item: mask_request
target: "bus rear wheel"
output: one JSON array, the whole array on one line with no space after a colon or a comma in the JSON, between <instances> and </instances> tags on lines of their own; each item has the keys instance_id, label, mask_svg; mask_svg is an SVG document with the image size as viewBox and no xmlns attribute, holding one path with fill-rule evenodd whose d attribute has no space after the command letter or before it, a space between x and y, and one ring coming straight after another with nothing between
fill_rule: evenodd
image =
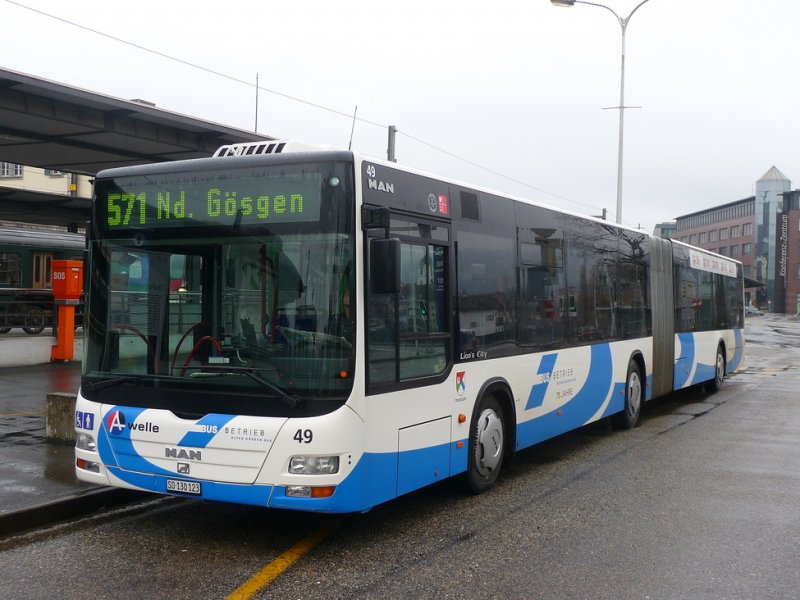
<instances>
[{"instance_id":1,"label":"bus rear wheel","mask_svg":"<svg viewBox=\"0 0 800 600\"><path fill-rule=\"evenodd\" d=\"M492 396L488 396L482 399L470 429L468 465L466 476L467 485L473 493L481 493L491 488L498 478L503 462L505 451L505 435L502 409L496 398Z\"/></svg>"},{"instance_id":2,"label":"bus rear wheel","mask_svg":"<svg viewBox=\"0 0 800 600\"><path fill-rule=\"evenodd\" d=\"M639 364L631 358L628 368L626 377L624 406L623 411L614 416L614 425L621 429L631 429L637 426L640 419L642 407L643 389L642 379Z\"/></svg>"},{"instance_id":3,"label":"bus rear wheel","mask_svg":"<svg viewBox=\"0 0 800 600\"><path fill-rule=\"evenodd\" d=\"M713 393L719 391L722 386L725 372L725 360L722 345L718 345L715 361L714 374L714 378L706 382L705 387L708 392Z\"/></svg>"}]
</instances>

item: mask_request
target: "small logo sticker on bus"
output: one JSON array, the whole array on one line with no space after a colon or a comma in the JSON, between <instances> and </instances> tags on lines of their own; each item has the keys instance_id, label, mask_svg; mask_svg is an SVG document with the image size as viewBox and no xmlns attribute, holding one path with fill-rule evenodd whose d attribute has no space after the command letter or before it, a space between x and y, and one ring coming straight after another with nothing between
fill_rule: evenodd
<instances>
[{"instance_id":1,"label":"small logo sticker on bus","mask_svg":"<svg viewBox=\"0 0 800 600\"><path fill-rule=\"evenodd\" d=\"M449 213L448 199L446 195L438 195L438 213L444 215L448 215Z\"/></svg>"},{"instance_id":2,"label":"small logo sticker on bus","mask_svg":"<svg viewBox=\"0 0 800 600\"><path fill-rule=\"evenodd\" d=\"M437 200L435 195L431 193L428 197L428 202L429 208L432 212L436 212L438 205Z\"/></svg>"},{"instance_id":3,"label":"small logo sticker on bus","mask_svg":"<svg viewBox=\"0 0 800 600\"><path fill-rule=\"evenodd\" d=\"M107 416L106 425L109 433L117 435L124 432L126 423L124 415L121 411L113 411Z\"/></svg>"},{"instance_id":4,"label":"small logo sticker on bus","mask_svg":"<svg viewBox=\"0 0 800 600\"><path fill-rule=\"evenodd\" d=\"M456 372L456 391L459 396L463 396L466 391L465 376L465 372Z\"/></svg>"}]
</instances>

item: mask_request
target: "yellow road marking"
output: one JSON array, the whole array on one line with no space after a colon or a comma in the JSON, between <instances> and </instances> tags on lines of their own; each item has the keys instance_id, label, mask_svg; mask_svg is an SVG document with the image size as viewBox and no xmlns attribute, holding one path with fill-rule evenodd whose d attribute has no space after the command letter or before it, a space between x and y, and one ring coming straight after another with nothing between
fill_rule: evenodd
<instances>
[{"instance_id":1,"label":"yellow road marking","mask_svg":"<svg viewBox=\"0 0 800 600\"><path fill-rule=\"evenodd\" d=\"M307 536L267 565L233 592L227 596L225 600L248 600L271 583L286 570L294 564L323 540L336 528L337 522L328 526L318 529Z\"/></svg>"}]
</instances>

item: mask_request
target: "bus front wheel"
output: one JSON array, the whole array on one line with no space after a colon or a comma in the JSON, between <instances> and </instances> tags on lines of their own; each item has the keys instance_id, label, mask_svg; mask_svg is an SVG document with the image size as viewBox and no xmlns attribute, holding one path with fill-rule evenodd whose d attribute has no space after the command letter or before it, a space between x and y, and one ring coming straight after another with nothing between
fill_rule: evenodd
<instances>
[{"instance_id":1,"label":"bus front wheel","mask_svg":"<svg viewBox=\"0 0 800 600\"><path fill-rule=\"evenodd\" d=\"M488 396L482 399L470 429L468 465L466 478L469 489L474 493L481 493L491 488L497 480L503 461L505 450L505 435L502 409L496 398L492 396Z\"/></svg>"}]
</instances>

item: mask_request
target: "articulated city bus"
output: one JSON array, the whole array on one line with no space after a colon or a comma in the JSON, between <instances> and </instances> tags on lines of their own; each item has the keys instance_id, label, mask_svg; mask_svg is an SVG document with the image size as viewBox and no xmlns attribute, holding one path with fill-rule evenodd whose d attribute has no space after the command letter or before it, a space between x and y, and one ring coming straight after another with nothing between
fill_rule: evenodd
<instances>
[{"instance_id":1,"label":"articulated city bus","mask_svg":"<svg viewBox=\"0 0 800 600\"><path fill-rule=\"evenodd\" d=\"M514 452L606 417L625 429L637 425L644 402L677 389L704 383L712 391L741 364L744 347L742 266L734 260L627 228L498 194L344 151L294 151L291 142L224 147L213 158L109 170L97 175L88 256L89 285L82 382L75 413L77 477L92 483L268 507L325 512L359 512L429 484L459 475L474 493L489 489Z\"/></svg>"}]
</instances>

